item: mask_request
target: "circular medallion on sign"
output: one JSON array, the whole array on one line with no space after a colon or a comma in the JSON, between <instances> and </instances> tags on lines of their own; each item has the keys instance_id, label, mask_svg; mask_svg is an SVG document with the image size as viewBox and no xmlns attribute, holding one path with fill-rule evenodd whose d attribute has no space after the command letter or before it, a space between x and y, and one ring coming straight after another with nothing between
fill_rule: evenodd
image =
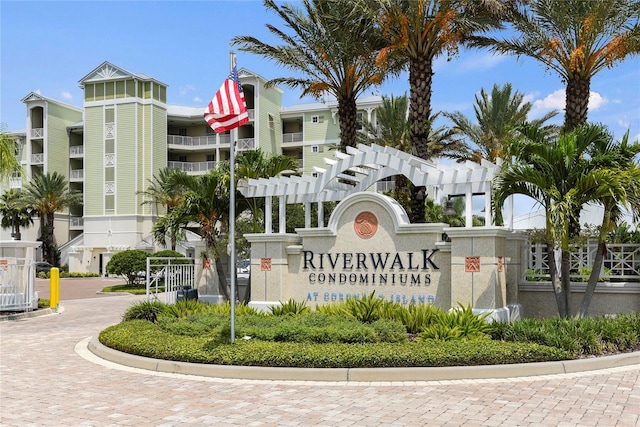
<instances>
[{"instance_id":1,"label":"circular medallion on sign","mask_svg":"<svg viewBox=\"0 0 640 427\"><path fill-rule=\"evenodd\" d=\"M366 211L359 213L355 219L354 226L355 231L358 236L364 239L368 239L375 235L377 231L378 227L378 221L376 216L371 212Z\"/></svg>"}]
</instances>

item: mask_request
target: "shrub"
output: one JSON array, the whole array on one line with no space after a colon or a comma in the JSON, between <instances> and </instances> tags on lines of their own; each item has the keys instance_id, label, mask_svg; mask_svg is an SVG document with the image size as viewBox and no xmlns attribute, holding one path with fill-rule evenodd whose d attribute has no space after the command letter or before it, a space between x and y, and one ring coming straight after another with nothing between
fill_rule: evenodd
<instances>
[{"instance_id":1,"label":"shrub","mask_svg":"<svg viewBox=\"0 0 640 427\"><path fill-rule=\"evenodd\" d=\"M281 316L286 315L295 316L311 312L310 311L310 308L306 305L306 301L298 302L291 298L286 302L281 302L279 306L270 306L269 309L271 314L277 316Z\"/></svg>"},{"instance_id":2,"label":"shrub","mask_svg":"<svg viewBox=\"0 0 640 427\"><path fill-rule=\"evenodd\" d=\"M134 304L125 311L123 315L123 321L140 320L144 320L155 323L158 317L163 311L166 305L158 301L143 301Z\"/></svg>"},{"instance_id":3,"label":"shrub","mask_svg":"<svg viewBox=\"0 0 640 427\"><path fill-rule=\"evenodd\" d=\"M640 344L640 313L632 313L611 318L598 317L578 319L574 318L570 319L553 318L549 319L524 319L506 324L496 324L491 334L493 339L518 342L531 342L556 347L572 353L576 357L584 355L595 355L618 351L628 351L637 348Z\"/></svg>"},{"instance_id":4,"label":"shrub","mask_svg":"<svg viewBox=\"0 0 640 427\"><path fill-rule=\"evenodd\" d=\"M569 354L559 349L532 344L485 341L469 343L457 341L451 342L440 342L434 346L433 342L358 344L333 343L320 345L307 342L278 343L253 340L239 340L233 345L220 344L228 337L228 325L220 328L217 337L208 336L192 337L172 334L149 322L134 320L109 327L100 333L99 341L106 346L137 355L162 359L196 363L248 366L294 367L319 368L384 367L451 366L520 363L568 359ZM298 318L281 317L280 320L289 320Z\"/></svg>"},{"instance_id":5,"label":"shrub","mask_svg":"<svg viewBox=\"0 0 640 427\"><path fill-rule=\"evenodd\" d=\"M442 311L433 313L433 324L423 329L420 336L422 340L434 339L437 340L476 339L481 339L486 338L493 328L486 320L490 313L480 315L474 314L470 305L466 306L459 305L459 307L446 312Z\"/></svg>"},{"instance_id":6,"label":"shrub","mask_svg":"<svg viewBox=\"0 0 640 427\"><path fill-rule=\"evenodd\" d=\"M146 272L146 259L150 254L142 250L133 250L128 250L116 253L112 257L106 265L106 271L110 274L121 275L127 282L130 285L140 284L142 277L140 276L140 272Z\"/></svg>"},{"instance_id":7,"label":"shrub","mask_svg":"<svg viewBox=\"0 0 640 427\"><path fill-rule=\"evenodd\" d=\"M439 313L443 310L430 304L412 304L407 307L402 307L403 309L398 312L398 320L403 323L408 333L415 334L419 333L423 329L431 325Z\"/></svg>"}]
</instances>

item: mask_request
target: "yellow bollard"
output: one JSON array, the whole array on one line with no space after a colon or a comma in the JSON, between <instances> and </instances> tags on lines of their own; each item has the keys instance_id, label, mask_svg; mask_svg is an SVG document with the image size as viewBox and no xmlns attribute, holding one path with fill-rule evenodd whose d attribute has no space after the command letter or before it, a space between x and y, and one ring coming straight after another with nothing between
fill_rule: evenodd
<instances>
[{"instance_id":1,"label":"yellow bollard","mask_svg":"<svg viewBox=\"0 0 640 427\"><path fill-rule=\"evenodd\" d=\"M59 268L53 267L50 271L50 309L57 309L59 304Z\"/></svg>"}]
</instances>

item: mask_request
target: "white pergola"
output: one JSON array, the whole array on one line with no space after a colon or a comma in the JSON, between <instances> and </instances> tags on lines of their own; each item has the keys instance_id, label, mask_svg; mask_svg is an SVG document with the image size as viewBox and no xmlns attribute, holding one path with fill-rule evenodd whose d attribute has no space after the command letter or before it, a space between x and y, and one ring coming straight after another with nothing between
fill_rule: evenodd
<instances>
[{"instance_id":1,"label":"white pergola","mask_svg":"<svg viewBox=\"0 0 640 427\"><path fill-rule=\"evenodd\" d=\"M356 147L347 147L346 154L335 150L335 159L324 158L326 168L315 167L314 172L318 175L288 176L244 180L238 181L238 189L246 197L265 197L265 233L272 233L272 197L279 197L279 233L285 233L285 212L286 204L302 203L305 208L305 228L311 228L311 203L318 203L318 223L321 228L324 223L323 201L339 201L356 192L365 191L377 182L393 175L403 175L415 185L435 189L434 194L437 201L441 196L465 197L465 220L467 228L472 226L472 196L480 194L485 194L485 227L492 226L491 205L491 190L492 182L500 166L483 159L480 165L472 162L458 163L447 166L441 166L387 146L360 144Z\"/></svg>"}]
</instances>

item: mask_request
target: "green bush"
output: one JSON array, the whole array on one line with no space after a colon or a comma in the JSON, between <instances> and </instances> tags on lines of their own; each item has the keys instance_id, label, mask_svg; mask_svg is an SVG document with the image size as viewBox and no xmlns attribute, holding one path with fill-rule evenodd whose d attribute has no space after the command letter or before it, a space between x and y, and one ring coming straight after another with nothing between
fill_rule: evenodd
<instances>
[{"instance_id":1,"label":"green bush","mask_svg":"<svg viewBox=\"0 0 640 427\"><path fill-rule=\"evenodd\" d=\"M156 322L158 318L165 309L166 305L158 301L144 301L133 304L123 313L123 321L140 320L145 320L151 322Z\"/></svg>"},{"instance_id":2,"label":"green bush","mask_svg":"<svg viewBox=\"0 0 640 427\"><path fill-rule=\"evenodd\" d=\"M420 336L420 340L459 340L463 339L468 340L482 339L488 337L488 334L493 330L493 326L486 320L490 313L480 315L474 314L470 305L466 306L458 305L460 306L449 311L450 312L441 311L433 313L433 323L422 329Z\"/></svg>"},{"instance_id":3,"label":"green bush","mask_svg":"<svg viewBox=\"0 0 640 427\"><path fill-rule=\"evenodd\" d=\"M127 281L127 284L131 285L142 284L145 275L140 276L142 272L146 273L146 260L149 255L150 254L142 250L133 250L127 250L114 254L106 265L106 270L109 274L120 275Z\"/></svg>"},{"instance_id":4,"label":"green bush","mask_svg":"<svg viewBox=\"0 0 640 427\"><path fill-rule=\"evenodd\" d=\"M310 308L306 305L306 301L298 302L291 298L286 302L280 302L281 306L270 306L269 309L272 315L280 316L287 315L291 316L295 316L311 312L310 311Z\"/></svg>"},{"instance_id":5,"label":"green bush","mask_svg":"<svg viewBox=\"0 0 640 427\"><path fill-rule=\"evenodd\" d=\"M172 334L149 322L134 320L109 327L100 333L99 339L102 344L117 350L148 357L187 362L247 366L300 367L313 368L384 367L451 366L517 363L568 359L569 354L559 349L532 344L485 341L479 342L440 342L434 346L432 342L357 344L334 343L321 345L305 342L293 342L281 343L252 340L238 340L234 345L220 344L217 338L206 336L193 337Z\"/></svg>"},{"instance_id":6,"label":"green bush","mask_svg":"<svg viewBox=\"0 0 640 427\"><path fill-rule=\"evenodd\" d=\"M610 318L600 317L578 319L574 318L568 319L553 318L549 319L524 319L506 324L495 324L491 335L492 339L517 342L530 342L557 347L569 352L576 357L587 355L598 355L612 352L632 350L640 346L640 313L631 313Z\"/></svg>"}]
</instances>

